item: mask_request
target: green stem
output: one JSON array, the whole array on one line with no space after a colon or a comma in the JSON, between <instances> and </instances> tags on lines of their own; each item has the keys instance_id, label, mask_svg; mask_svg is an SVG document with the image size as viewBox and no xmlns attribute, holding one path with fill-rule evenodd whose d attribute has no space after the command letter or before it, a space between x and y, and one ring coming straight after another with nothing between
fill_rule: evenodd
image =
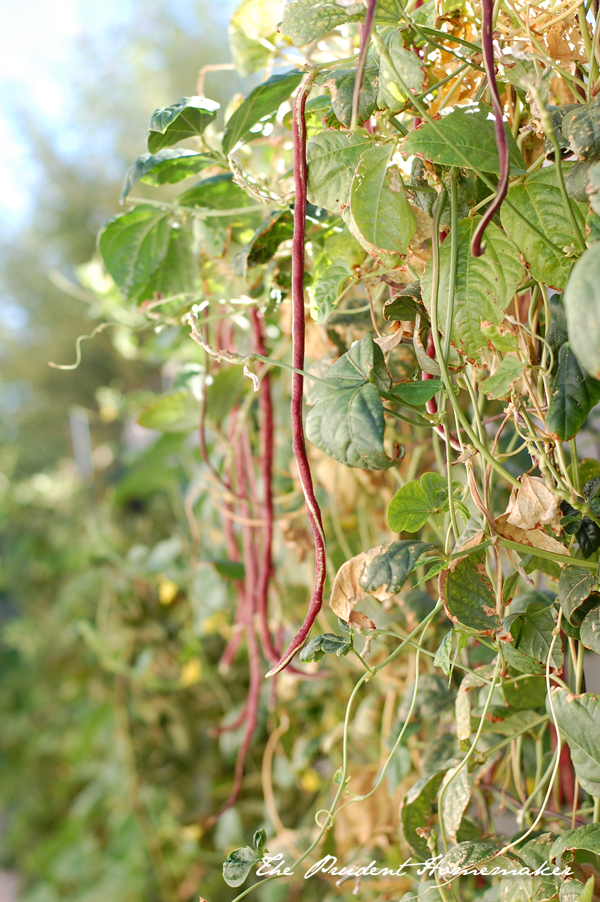
<instances>
[{"instance_id":1,"label":"green stem","mask_svg":"<svg viewBox=\"0 0 600 902\"><path fill-rule=\"evenodd\" d=\"M519 552L523 555L531 555L559 563L567 564L588 569L593 572L597 572L598 566L597 562L573 557L530 546L523 545L499 536L496 542L502 547L507 548Z\"/></svg>"}]
</instances>

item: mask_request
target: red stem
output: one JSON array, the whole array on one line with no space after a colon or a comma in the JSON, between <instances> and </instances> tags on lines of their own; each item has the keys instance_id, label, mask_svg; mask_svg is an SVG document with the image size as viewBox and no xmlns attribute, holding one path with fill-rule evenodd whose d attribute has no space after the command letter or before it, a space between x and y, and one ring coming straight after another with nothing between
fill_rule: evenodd
<instances>
[{"instance_id":1,"label":"red stem","mask_svg":"<svg viewBox=\"0 0 600 902\"><path fill-rule=\"evenodd\" d=\"M275 675L289 664L298 650L306 643L311 629L322 606L323 594L326 575L326 556L322 516L315 494L306 450L303 421L303 376L294 371L292 378L291 418L292 432L292 447L305 500L308 517L313 533L315 549L315 578L312 596L304 622L283 656L266 676ZM305 108L307 97L311 89L313 76L309 74L305 78L295 98L293 120L295 203L294 208L294 228L292 246L292 334L293 344L292 363L296 370L304 370L305 346L304 270L305 256L305 223L308 169L306 154L306 135Z\"/></svg>"},{"instance_id":2,"label":"red stem","mask_svg":"<svg viewBox=\"0 0 600 902\"><path fill-rule=\"evenodd\" d=\"M485 229L495 214L499 209L508 191L509 169L509 162L508 145L504 127L503 110L498 91L495 74L493 38L493 12L494 4L493 0L481 0L482 20L482 47L484 63L490 91L495 120L494 125L497 148L499 153L500 173L498 185L494 199L482 217L473 235L471 246L471 253L477 257L483 255L482 240Z\"/></svg>"}]
</instances>

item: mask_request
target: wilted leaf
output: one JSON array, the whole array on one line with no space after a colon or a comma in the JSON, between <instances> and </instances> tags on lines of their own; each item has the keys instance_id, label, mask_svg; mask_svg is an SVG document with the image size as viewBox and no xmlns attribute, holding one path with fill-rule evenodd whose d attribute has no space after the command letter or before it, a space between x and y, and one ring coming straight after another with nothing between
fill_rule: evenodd
<instances>
[{"instance_id":1,"label":"wilted leaf","mask_svg":"<svg viewBox=\"0 0 600 902\"><path fill-rule=\"evenodd\" d=\"M220 105L215 101L202 97L193 96L182 98L170 106L156 110L151 117L147 142L148 149L151 154L155 154L163 148L172 146L182 140L202 134L205 129L215 118Z\"/></svg>"},{"instance_id":2,"label":"wilted leaf","mask_svg":"<svg viewBox=\"0 0 600 902\"><path fill-rule=\"evenodd\" d=\"M424 310L422 302L421 286L420 282L414 282L401 289L396 291L391 299L384 303L383 314L384 318L388 320L401 321L414 321L417 314L423 314Z\"/></svg>"},{"instance_id":3,"label":"wilted leaf","mask_svg":"<svg viewBox=\"0 0 600 902\"><path fill-rule=\"evenodd\" d=\"M486 681L491 677L493 669L490 665L482 665L478 670L471 673L466 673L463 677L458 690L455 703L456 724L457 736L459 742L468 740L471 734L471 707L469 695L469 691L474 688L479 688L485 685Z\"/></svg>"},{"instance_id":4,"label":"wilted leaf","mask_svg":"<svg viewBox=\"0 0 600 902\"><path fill-rule=\"evenodd\" d=\"M506 510L507 522L525 530L535 529L539 526L552 523L557 518L559 498L550 491L542 478L534 477L524 474L520 479L520 488L513 487L508 506Z\"/></svg>"},{"instance_id":5,"label":"wilted leaf","mask_svg":"<svg viewBox=\"0 0 600 902\"><path fill-rule=\"evenodd\" d=\"M524 545L558 554L565 555L569 554L568 548L549 535L542 529L538 529L524 530L508 522L508 516L505 514L494 521L496 529L499 535L507 539Z\"/></svg>"},{"instance_id":6,"label":"wilted leaf","mask_svg":"<svg viewBox=\"0 0 600 902\"><path fill-rule=\"evenodd\" d=\"M561 734L570 747L571 757L576 775L583 790L595 797L600 797L600 696L588 694L574 695L569 690L557 688L552 690L552 701L557 724ZM549 698L546 704L547 713L552 716Z\"/></svg>"},{"instance_id":7,"label":"wilted leaf","mask_svg":"<svg viewBox=\"0 0 600 902\"><path fill-rule=\"evenodd\" d=\"M330 601L331 610L342 620L348 622L354 607L367 595L371 595L383 602L399 592L422 554L435 546L431 543L417 542L405 540L379 546L357 555L344 563L337 573L332 590Z\"/></svg>"}]
</instances>

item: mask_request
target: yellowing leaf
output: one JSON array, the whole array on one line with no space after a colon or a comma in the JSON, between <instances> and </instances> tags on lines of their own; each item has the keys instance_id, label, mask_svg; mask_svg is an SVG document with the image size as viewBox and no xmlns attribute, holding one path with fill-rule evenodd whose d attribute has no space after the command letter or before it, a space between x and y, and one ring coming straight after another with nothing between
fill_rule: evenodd
<instances>
[{"instance_id":1,"label":"yellowing leaf","mask_svg":"<svg viewBox=\"0 0 600 902\"><path fill-rule=\"evenodd\" d=\"M549 490L543 479L524 474L521 479L521 484L519 488L514 487L511 496L506 512L507 522L524 530L535 530L538 526L550 524L557 518L559 498Z\"/></svg>"}]
</instances>

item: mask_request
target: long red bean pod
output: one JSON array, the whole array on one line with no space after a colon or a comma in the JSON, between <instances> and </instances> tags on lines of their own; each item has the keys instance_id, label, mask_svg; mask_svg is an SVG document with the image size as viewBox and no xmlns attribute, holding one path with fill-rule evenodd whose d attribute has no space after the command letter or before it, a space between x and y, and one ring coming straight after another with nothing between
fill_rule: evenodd
<instances>
[{"instance_id":1,"label":"long red bean pod","mask_svg":"<svg viewBox=\"0 0 600 902\"><path fill-rule=\"evenodd\" d=\"M499 209L508 191L509 169L509 158L508 145L504 127L503 110L498 91L495 74L494 52L492 31L493 27L493 12L494 4L493 0L481 0L482 20L482 47L484 64L491 96L495 120L494 126L500 166L500 175L495 197L483 216L473 235L471 246L472 255L479 257L483 254L482 240L485 229L495 214Z\"/></svg>"},{"instance_id":2,"label":"long red bean pod","mask_svg":"<svg viewBox=\"0 0 600 902\"><path fill-rule=\"evenodd\" d=\"M306 508L314 539L315 551L315 579L311 600L304 622L285 653L266 676L271 676L279 672L289 664L299 649L306 643L311 629L321 608L326 574L326 554L322 516L315 494L306 448L303 421L303 375L294 371L292 378L291 418L292 430L292 447L304 496ZM294 226L292 246L292 333L293 345L292 362L297 371L304 369L305 347L304 269L305 259L305 220L307 197L307 176L305 104L312 85L313 75L307 74L295 98L293 120L295 204L294 209Z\"/></svg>"}]
</instances>

